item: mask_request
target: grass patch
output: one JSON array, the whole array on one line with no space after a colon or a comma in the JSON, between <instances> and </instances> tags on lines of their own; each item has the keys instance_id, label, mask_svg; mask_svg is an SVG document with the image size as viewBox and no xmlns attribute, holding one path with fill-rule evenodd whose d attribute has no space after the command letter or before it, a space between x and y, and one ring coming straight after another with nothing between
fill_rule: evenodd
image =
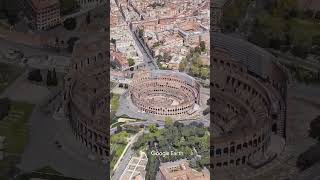
<instances>
[{"instance_id":1,"label":"grass patch","mask_svg":"<svg viewBox=\"0 0 320 180\"><path fill-rule=\"evenodd\" d=\"M9 115L0 121L0 136L6 137L6 140L4 146L5 159L2 161L0 161L0 176L8 173L8 170L12 169L20 160L20 156L23 152L25 147L28 142L28 121L29 117L32 113L33 105L25 103L17 102L11 102L11 105Z\"/></svg>"},{"instance_id":2,"label":"grass patch","mask_svg":"<svg viewBox=\"0 0 320 180\"><path fill-rule=\"evenodd\" d=\"M130 138L131 134L124 131L121 132L117 134L113 135L112 134L111 141L111 158L110 169L112 170L114 167L119 158L124 151L124 150L128 143L128 139Z\"/></svg>"},{"instance_id":3,"label":"grass patch","mask_svg":"<svg viewBox=\"0 0 320 180\"><path fill-rule=\"evenodd\" d=\"M119 109L120 105L120 96L121 95L117 94L112 93L111 96L111 101L110 99L111 106L111 110L113 111L117 111Z\"/></svg>"},{"instance_id":4,"label":"grass patch","mask_svg":"<svg viewBox=\"0 0 320 180\"><path fill-rule=\"evenodd\" d=\"M110 170L113 170L114 167L119 158L123 152L126 146L127 145L121 144L114 144L112 148L115 148L116 150L114 156L112 158L110 165Z\"/></svg>"}]
</instances>

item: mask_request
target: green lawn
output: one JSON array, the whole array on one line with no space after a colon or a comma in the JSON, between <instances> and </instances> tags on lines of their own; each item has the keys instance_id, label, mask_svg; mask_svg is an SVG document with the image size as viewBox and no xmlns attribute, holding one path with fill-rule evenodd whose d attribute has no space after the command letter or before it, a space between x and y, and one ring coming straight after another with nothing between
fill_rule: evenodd
<instances>
[{"instance_id":1,"label":"green lawn","mask_svg":"<svg viewBox=\"0 0 320 180\"><path fill-rule=\"evenodd\" d=\"M16 102L11 102L11 106L10 110L9 115L0 121L0 136L5 136L6 140L4 145L5 159L2 161L0 161L0 176L7 173L7 170L11 168L20 161L20 156L23 152L25 147L28 142L28 120L34 106L26 103Z\"/></svg>"},{"instance_id":2,"label":"green lawn","mask_svg":"<svg viewBox=\"0 0 320 180\"><path fill-rule=\"evenodd\" d=\"M0 93L4 91L4 89L8 87L12 82L14 82L17 77L23 72L23 68L14 66L13 65L3 64L5 63L0 63Z\"/></svg>"},{"instance_id":3,"label":"green lawn","mask_svg":"<svg viewBox=\"0 0 320 180\"><path fill-rule=\"evenodd\" d=\"M111 98L112 97L110 101L111 105L111 110L113 111L117 111L120 105L120 95L118 94L111 94Z\"/></svg>"},{"instance_id":4,"label":"green lawn","mask_svg":"<svg viewBox=\"0 0 320 180\"><path fill-rule=\"evenodd\" d=\"M128 143L128 139L131 135L132 134L125 132L127 131L123 131L117 134L113 135L112 134L111 141L111 150L112 154L114 151L114 154L111 160L110 167L111 171L112 170L114 166L123 152L125 148Z\"/></svg>"},{"instance_id":5,"label":"green lawn","mask_svg":"<svg viewBox=\"0 0 320 180\"><path fill-rule=\"evenodd\" d=\"M110 145L114 147L111 147L116 149L116 151L115 155L112 159L110 165L110 170L113 170L114 167L119 158L123 152L126 146L127 145L121 144L112 144L114 145Z\"/></svg>"}]
</instances>

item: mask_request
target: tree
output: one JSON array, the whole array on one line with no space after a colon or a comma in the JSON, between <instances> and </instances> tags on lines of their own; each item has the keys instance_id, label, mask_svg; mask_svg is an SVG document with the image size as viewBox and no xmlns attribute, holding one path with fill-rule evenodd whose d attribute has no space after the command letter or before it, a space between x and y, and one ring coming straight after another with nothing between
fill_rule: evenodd
<instances>
[{"instance_id":1,"label":"tree","mask_svg":"<svg viewBox=\"0 0 320 180\"><path fill-rule=\"evenodd\" d=\"M75 43L80 39L77 37L72 37L68 39L67 43L68 45L67 50L71 53L73 50Z\"/></svg>"},{"instance_id":2,"label":"tree","mask_svg":"<svg viewBox=\"0 0 320 180\"><path fill-rule=\"evenodd\" d=\"M122 132L115 134L111 136L111 144L122 144L126 145L127 143L127 139L129 136L129 134L127 132L123 131Z\"/></svg>"},{"instance_id":3,"label":"tree","mask_svg":"<svg viewBox=\"0 0 320 180\"><path fill-rule=\"evenodd\" d=\"M149 131L152 133L154 133L158 131L158 129L155 124L153 124L149 126Z\"/></svg>"},{"instance_id":4,"label":"tree","mask_svg":"<svg viewBox=\"0 0 320 180\"><path fill-rule=\"evenodd\" d=\"M201 48L199 47L195 47L194 51L199 54L201 53Z\"/></svg>"},{"instance_id":5,"label":"tree","mask_svg":"<svg viewBox=\"0 0 320 180\"><path fill-rule=\"evenodd\" d=\"M158 62L164 61L164 57L163 56L159 54L159 55L156 56L155 58L156 58Z\"/></svg>"},{"instance_id":6,"label":"tree","mask_svg":"<svg viewBox=\"0 0 320 180\"><path fill-rule=\"evenodd\" d=\"M191 66L191 71L194 76L198 77L200 74L200 70L198 66L194 64Z\"/></svg>"},{"instance_id":7,"label":"tree","mask_svg":"<svg viewBox=\"0 0 320 180\"><path fill-rule=\"evenodd\" d=\"M170 53L165 52L163 56L163 58L165 62L169 62L172 58L173 57L168 54Z\"/></svg>"},{"instance_id":8,"label":"tree","mask_svg":"<svg viewBox=\"0 0 320 180\"><path fill-rule=\"evenodd\" d=\"M6 116L9 114L10 108L11 102L10 104L10 99L6 98L2 98L4 99L0 99L0 120L1 120Z\"/></svg>"},{"instance_id":9,"label":"tree","mask_svg":"<svg viewBox=\"0 0 320 180\"><path fill-rule=\"evenodd\" d=\"M119 125L117 125L116 132L116 133L120 133L122 131L122 127Z\"/></svg>"},{"instance_id":10,"label":"tree","mask_svg":"<svg viewBox=\"0 0 320 180\"><path fill-rule=\"evenodd\" d=\"M135 63L134 59L130 58L128 58L128 62L129 66L134 66L135 64Z\"/></svg>"},{"instance_id":11,"label":"tree","mask_svg":"<svg viewBox=\"0 0 320 180\"><path fill-rule=\"evenodd\" d=\"M51 86L52 84L52 74L50 70L48 70L47 75L47 77L46 82L47 86Z\"/></svg>"},{"instance_id":12,"label":"tree","mask_svg":"<svg viewBox=\"0 0 320 180\"><path fill-rule=\"evenodd\" d=\"M110 42L113 44L116 44L116 40L112 38L111 38Z\"/></svg>"},{"instance_id":13,"label":"tree","mask_svg":"<svg viewBox=\"0 0 320 180\"><path fill-rule=\"evenodd\" d=\"M58 84L57 76L56 73L55 68L53 68L52 77L52 84L53 86L57 86Z\"/></svg>"},{"instance_id":14,"label":"tree","mask_svg":"<svg viewBox=\"0 0 320 180\"><path fill-rule=\"evenodd\" d=\"M172 124L179 129L185 126L183 125L185 124L178 122L180 121L176 121Z\"/></svg>"},{"instance_id":15,"label":"tree","mask_svg":"<svg viewBox=\"0 0 320 180\"><path fill-rule=\"evenodd\" d=\"M128 133L133 133L134 134L139 132L140 131L140 127L139 126L125 125L123 126Z\"/></svg>"},{"instance_id":16,"label":"tree","mask_svg":"<svg viewBox=\"0 0 320 180\"><path fill-rule=\"evenodd\" d=\"M156 156L152 155L151 154L151 150L149 149L147 153L148 157L148 160L146 168L146 180L154 180L158 171L160 165L160 161L158 160Z\"/></svg>"},{"instance_id":17,"label":"tree","mask_svg":"<svg viewBox=\"0 0 320 180\"><path fill-rule=\"evenodd\" d=\"M42 77L40 70L41 69L36 69L34 70L30 72L29 72L28 76L28 80L32 81L41 82L43 80Z\"/></svg>"},{"instance_id":18,"label":"tree","mask_svg":"<svg viewBox=\"0 0 320 180\"><path fill-rule=\"evenodd\" d=\"M65 28L65 29L70 30L70 31L75 29L77 24L76 19L74 18L69 18L65 20L63 24Z\"/></svg>"},{"instance_id":19,"label":"tree","mask_svg":"<svg viewBox=\"0 0 320 180\"><path fill-rule=\"evenodd\" d=\"M310 125L309 136L320 141L320 115L318 116L313 120L311 121Z\"/></svg>"},{"instance_id":20,"label":"tree","mask_svg":"<svg viewBox=\"0 0 320 180\"><path fill-rule=\"evenodd\" d=\"M167 116L166 118L165 116L165 127L169 127L173 126L173 119L171 117Z\"/></svg>"},{"instance_id":21,"label":"tree","mask_svg":"<svg viewBox=\"0 0 320 180\"><path fill-rule=\"evenodd\" d=\"M183 59L182 60L179 64L179 70L180 72L184 71L188 63L188 62L185 58Z\"/></svg>"},{"instance_id":22,"label":"tree","mask_svg":"<svg viewBox=\"0 0 320 180\"><path fill-rule=\"evenodd\" d=\"M86 22L88 26L91 22L91 15L89 11L86 17Z\"/></svg>"},{"instance_id":23,"label":"tree","mask_svg":"<svg viewBox=\"0 0 320 180\"><path fill-rule=\"evenodd\" d=\"M201 67L203 68L200 68L200 74L201 78L205 79L209 78L210 73L209 68L205 67Z\"/></svg>"},{"instance_id":24,"label":"tree","mask_svg":"<svg viewBox=\"0 0 320 180\"><path fill-rule=\"evenodd\" d=\"M202 52L204 52L206 48L205 43L206 42L202 41L200 43L200 48Z\"/></svg>"},{"instance_id":25,"label":"tree","mask_svg":"<svg viewBox=\"0 0 320 180\"><path fill-rule=\"evenodd\" d=\"M144 30L139 28L138 31L138 35L141 39L144 35Z\"/></svg>"}]
</instances>

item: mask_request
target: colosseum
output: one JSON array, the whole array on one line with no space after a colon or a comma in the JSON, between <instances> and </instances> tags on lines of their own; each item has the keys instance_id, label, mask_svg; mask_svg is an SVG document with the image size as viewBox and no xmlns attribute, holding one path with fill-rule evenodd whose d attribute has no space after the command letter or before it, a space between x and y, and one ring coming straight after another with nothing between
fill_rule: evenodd
<instances>
[{"instance_id":1,"label":"colosseum","mask_svg":"<svg viewBox=\"0 0 320 180\"><path fill-rule=\"evenodd\" d=\"M132 103L139 109L144 112L158 116L169 116L178 119L189 116L199 109L200 93L200 86L195 79L185 74L177 72L164 70L156 70L154 71L141 71L135 74L134 76L129 90Z\"/></svg>"},{"instance_id":2,"label":"colosseum","mask_svg":"<svg viewBox=\"0 0 320 180\"><path fill-rule=\"evenodd\" d=\"M257 169L265 165L275 159L285 144L286 132L286 121L287 107L286 102L288 77L285 69L275 61L275 57L264 50L256 46L245 41L228 36L221 33L214 32L211 35L213 47L212 48L213 54L211 74L211 117L211 162L213 174L217 175L246 166L247 169ZM276 147L281 146L280 150L273 147L272 143L277 143Z\"/></svg>"},{"instance_id":3,"label":"colosseum","mask_svg":"<svg viewBox=\"0 0 320 180\"><path fill-rule=\"evenodd\" d=\"M105 41L99 40L88 40L84 41L80 41L75 45L72 56L72 62L64 81L63 102L64 102L63 106L65 113L68 117L73 132L77 138L87 147L100 158L106 158L109 153L109 121L108 123L109 115L108 106L109 102L108 91L109 91L107 82L109 81L108 56L107 45Z\"/></svg>"}]
</instances>

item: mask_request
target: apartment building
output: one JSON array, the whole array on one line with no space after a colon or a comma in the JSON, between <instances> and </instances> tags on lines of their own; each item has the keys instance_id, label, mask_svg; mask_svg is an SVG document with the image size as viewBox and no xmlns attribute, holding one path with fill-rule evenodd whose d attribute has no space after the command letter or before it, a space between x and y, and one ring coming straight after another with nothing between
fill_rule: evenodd
<instances>
[{"instance_id":1,"label":"apartment building","mask_svg":"<svg viewBox=\"0 0 320 180\"><path fill-rule=\"evenodd\" d=\"M27 17L29 23L33 29L40 30L46 30L57 25L61 23L60 8L60 4L59 0L24 0L23 7L24 12Z\"/></svg>"}]
</instances>

